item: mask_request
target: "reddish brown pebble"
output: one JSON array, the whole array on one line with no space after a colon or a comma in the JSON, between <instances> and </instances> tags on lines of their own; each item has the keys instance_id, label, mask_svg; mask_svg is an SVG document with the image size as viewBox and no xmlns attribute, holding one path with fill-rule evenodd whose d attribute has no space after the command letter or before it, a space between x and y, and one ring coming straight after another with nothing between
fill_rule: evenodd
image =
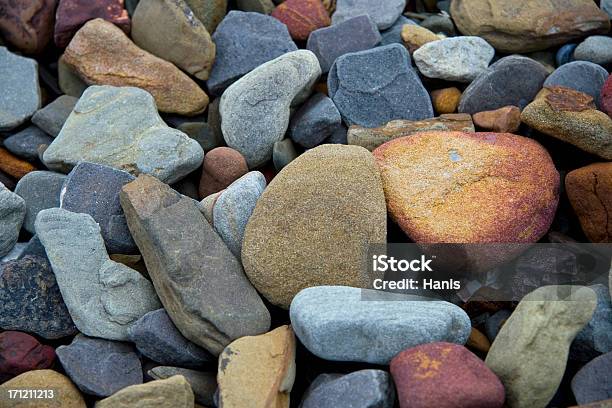
<instances>
[{"instance_id":1,"label":"reddish brown pebble","mask_svg":"<svg viewBox=\"0 0 612 408\"><path fill-rule=\"evenodd\" d=\"M612 118L612 75L610 75L604 84L600 95L600 99L602 111L606 113Z\"/></svg>"},{"instance_id":2,"label":"reddish brown pebble","mask_svg":"<svg viewBox=\"0 0 612 408\"><path fill-rule=\"evenodd\" d=\"M487 337L481 332L477 328L472 328L470 335L466 344L466 346L478 351L485 353L489 351L491 344Z\"/></svg>"},{"instance_id":3,"label":"reddish brown pebble","mask_svg":"<svg viewBox=\"0 0 612 408\"><path fill-rule=\"evenodd\" d=\"M501 382L493 372L476 356L464 347L453 343L437 342L422 345L410 348L400 353L391 361L390 370L396 386L400 408L456 408L460 407L481 408L502 408L505 399L504 388Z\"/></svg>"},{"instance_id":4,"label":"reddish brown pebble","mask_svg":"<svg viewBox=\"0 0 612 408\"><path fill-rule=\"evenodd\" d=\"M36 170L36 169L32 164L17 157L12 154L7 150L1 147L0 148L0 170L18 180L30 172Z\"/></svg>"},{"instance_id":5,"label":"reddish brown pebble","mask_svg":"<svg viewBox=\"0 0 612 408\"><path fill-rule=\"evenodd\" d=\"M518 130L521 122L520 117L520 109L515 106L506 106L495 110L479 112L473 115L474 124L478 127L484 130L503 133L513 133Z\"/></svg>"},{"instance_id":6,"label":"reddish brown pebble","mask_svg":"<svg viewBox=\"0 0 612 408\"><path fill-rule=\"evenodd\" d=\"M22 373L33 370L39 369L43 369L51 367L55 358L55 353L52 347L40 344L35 338L25 333L14 331L7 331L0 333L0 383L8 380Z\"/></svg>"},{"instance_id":7,"label":"reddish brown pebble","mask_svg":"<svg viewBox=\"0 0 612 408\"><path fill-rule=\"evenodd\" d=\"M432 102L435 110L438 115L454 113L456 111L460 101L462 93L459 89L455 87L451 87L432 91L431 94Z\"/></svg>"},{"instance_id":8,"label":"reddish brown pebble","mask_svg":"<svg viewBox=\"0 0 612 408\"><path fill-rule=\"evenodd\" d=\"M55 9L57 0L0 0L0 35L4 40L25 53L38 53L42 51L51 39L53 32L53 25Z\"/></svg>"},{"instance_id":9,"label":"reddish brown pebble","mask_svg":"<svg viewBox=\"0 0 612 408\"><path fill-rule=\"evenodd\" d=\"M565 178L566 191L571 204L579 220L585 234L591 242L602 243L612 242L612 224L607 221L612 218L612 162L597 163L571 171Z\"/></svg>"},{"instance_id":10,"label":"reddish brown pebble","mask_svg":"<svg viewBox=\"0 0 612 408\"><path fill-rule=\"evenodd\" d=\"M274 9L271 15L286 25L292 38L301 41L307 40L311 32L317 29L329 26L331 22L329 14L321 0L286 0Z\"/></svg>"},{"instance_id":11,"label":"reddish brown pebble","mask_svg":"<svg viewBox=\"0 0 612 408\"><path fill-rule=\"evenodd\" d=\"M57 9L54 36L55 43L58 47L65 48L68 44L76 32L88 21L97 18L101 18L114 24L123 30L126 34L130 34L130 19L124 4L124 0L59 0L59 4Z\"/></svg>"},{"instance_id":12,"label":"reddish brown pebble","mask_svg":"<svg viewBox=\"0 0 612 408\"><path fill-rule=\"evenodd\" d=\"M240 177L248 172L248 167L246 161L242 155L237 151L228 147L218 147L206 153L203 164L203 169L199 187L199 194L201 199L224 189Z\"/></svg>"}]
</instances>

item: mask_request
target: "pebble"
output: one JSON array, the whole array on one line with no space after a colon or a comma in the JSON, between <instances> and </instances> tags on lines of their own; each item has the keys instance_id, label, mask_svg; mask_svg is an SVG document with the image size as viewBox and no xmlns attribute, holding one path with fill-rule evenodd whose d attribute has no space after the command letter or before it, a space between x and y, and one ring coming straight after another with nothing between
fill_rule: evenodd
<instances>
[{"instance_id":1,"label":"pebble","mask_svg":"<svg viewBox=\"0 0 612 408\"><path fill-rule=\"evenodd\" d=\"M140 1L132 17L132 27L131 36L135 44L144 50L173 64L200 80L208 80L215 57L215 46L208 31L204 25L194 14L184 0L148 0L150 1Z\"/></svg>"},{"instance_id":2,"label":"pebble","mask_svg":"<svg viewBox=\"0 0 612 408\"><path fill-rule=\"evenodd\" d=\"M322 374L315 379L301 403L299 408L334 408L343 406L348 407L364 407L393 408L395 399L395 390L389 374L384 371L376 369L365 369L342 375L337 378L324 378L330 374ZM325 376L322 380L318 379Z\"/></svg>"},{"instance_id":3,"label":"pebble","mask_svg":"<svg viewBox=\"0 0 612 408\"><path fill-rule=\"evenodd\" d=\"M270 332L257 336L247 336L234 341L225 348L219 357L219 362L217 379L219 387L218 406L229 408L237 408L249 406L257 407L261 406L284 407L289 407L290 392L293 386L295 375L295 351L296 343L294 334L290 326L281 326Z\"/></svg>"},{"instance_id":4,"label":"pebble","mask_svg":"<svg viewBox=\"0 0 612 408\"><path fill-rule=\"evenodd\" d=\"M4 147L9 151L15 155L30 161L38 160L38 148L42 145L50 145L53 140L54 139L35 126L29 126L23 130L8 137L4 141Z\"/></svg>"},{"instance_id":5,"label":"pebble","mask_svg":"<svg viewBox=\"0 0 612 408\"><path fill-rule=\"evenodd\" d=\"M387 29L380 32L381 38L380 45L387 45L395 43L402 44L403 42L401 34L404 25L417 25L417 23L401 15L391 27Z\"/></svg>"},{"instance_id":6,"label":"pebble","mask_svg":"<svg viewBox=\"0 0 612 408\"><path fill-rule=\"evenodd\" d=\"M7 42L23 52L30 54L35 54L41 52L52 39L55 11L57 0L32 0L24 2L15 2L1 1L2 12L0 16L0 36ZM3 85L1 88L5 89Z\"/></svg>"},{"instance_id":7,"label":"pebble","mask_svg":"<svg viewBox=\"0 0 612 408\"><path fill-rule=\"evenodd\" d=\"M12 53L5 47L0 46L0 89L3 89L0 93L0 131L9 131L19 126L25 122L40 108L41 102L41 93L38 80L38 64L35 60Z\"/></svg>"},{"instance_id":8,"label":"pebble","mask_svg":"<svg viewBox=\"0 0 612 408\"><path fill-rule=\"evenodd\" d=\"M372 151L388 141L418 133L432 131L451 131L474 132L474 125L470 116L466 114L446 114L439 117L420 121L394 120L379 128L370 128L354 125L349 128L347 136L347 143L351 145L358 145Z\"/></svg>"},{"instance_id":9,"label":"pebble","mask_svg":"<svg viewBox=\"0 0 612 408\"><path fill-rule=\"evenodd\" d=\"M397 43L364 51L346 54L337 59L331 69L328 78L329 95L340 112L347 125L360 125L366 127L377 127L395 119L419 120L434 117L430 97L410 63L410 58L405 48Z\"/></svg>"},{"instance_id":10,"label":"pebble","mask_svg":"<svg viewBox=\"0 0 612 408\"><path fill-rule=\"evenodd\" d=\"M226 15L227 7L227 0L184 0L195 15L204 25L209 33L214 33L217 27Z\"/></svg>"},{"instance_id":11,"label":"pebble","mask_svg":"<svg viewBox=\"0 0 612 408\"><path fill-rule=\"evenodd\" d=\"M52 269L46 256L27 255L17 259L0 264L0 303L4 305L3 313L0 317L0 329L5 330L14 330L33 333L46 339L57 339L73 335L77 333L76 329L64 302L58 286Z\"/></svg>"},{"instance_id":12,"label":"pebble","mask_svg":"<svg viewBox=\"0 0 612 408\"><path fill-rule=\"evenodd\" d=\"M37 169L30 163L26 161L20 159L12 154L7 150L1 147L0 148L0 170L13 178L18 180L20 179L30 172L31 172Z\"/></svg>"},{"instance_id":13,"label":"pebble","mask_svg":"<svg viewBox=\"0 0 612 408\"><path fill-rule=\"evenodd\" d=\"M491 344L488 338L480 331L472 326L471 334L466 343L466 347L467 347L482 353L488 353Z\"/></svg>"},{"instance_id":14,"label":"pebble","mask_svg":"<svg viewBox=\"0 0 612 408\"><path fill-rule=\"evenodd\" d=\"M297 50L297 47L293 41L286 26L275 18L257 13L232 10L226 16L213 34L212 39L216 46L216 56L210 76L206 83L209 90L213 95L220 95L232 84L246 74L263 64L289 52Z\"/></svg>"},{"instance_id":15,"label":"pebble","mask_svg":"<svg viewBox=\"0 0 612 408\"><path fill-rule=\"evenodd\" d=\"M537 242L548 230L553 218L559 198L559 174L546 150L531 139L510 134L447 132L425 132L387 142L374 151L380 170L390 216L414 242L478 243L489 242Z\"/></svg>"},{"instance_id":16,"label":"pebble","mask_svg":"<svg viewBox=\"0 0 612 408\"><path fill-rule=\"evenodd\" d=\"M143 383L143 376L141 363L134 349L131 344L89 337L78 334L70 344L61 346L56 349L57 356L66 373L82 392L99 397L107 397L128 386Z\"/></svg>"},{"instance_id":17,"label":"pebble","mask_svg":"<svg viewBox=\"0 0 612 408\"><path fill-rule=\"evenodd\" d=\"M178 375L164 380L159 380L148 382L144 384L131 385L118 391L111 396L96 403L96 408L133 408L137 407L154 406L160 408L194 408L194 395L188 382L184 377Z\"/></svg>"},{"instance_id":18,"label":"pebble","mask_svg":"<svg viewBox=\"0 0 612 408\"><path fill-rule=\"evenodd\" d=\"M404 25L401 32L401 36L403 43L410 52L412 53L421 47L431 42L437 41L442 39L441 37L426 28L422 27L418 25Z\"/></svg>"},{"instance_id":19,"label":"pebble","mask_svg":"<svg viewBox=\"0 0 612 408\"><path fill-rule=\"evenodd\" d=\"M424 19L420 24L420 26L428 29L433 32L437 33L441 33L449 35L455 35L455 28L453 22L449 16L442 14L437 15L431 15Z\"/></svg>"},{"instance_id":20,"label":"pebble","mask_svg":"<svg viewBox=\"0 0 612 408\"><path fill-rule=\"evenodd\" d=\"M369 243L383 243L386 236L386 209L381 182L373 157L366 149L355 146L333 145L323 145L306 152L293 161L276 176L263 193L247 225L243 242L242 261L248 278L263 296L273 304L288 308L294 296L305 287L321 285L342 285L364 287L370 283L362 267L362 260ZM341 243L343 251L338 252L337 247Z\"/></svg>"},{"instance_id":21,"label":"pebble","mask_svg":"<svg viewBox=\"0 0 612 408\"><path fill-rule=\"evenodd\" d=\"M216 201L213 210L213 224L215 229L230 250L239 261L241 258L242 243L247 223L250 218L259 198L266 187L266 180L263 174L258 171L253 171L246 174L228 186L220 195Z\"/></svg>"},{"instance_id":22,"label":"pebble","mask_svg":"<svg viewBox=\"0 0 612 408\"><path fill-rule=\"evenodd\" d=\"M272 11L271 16L277 19L286 25L292 38L297 41L304 41L308 39L312 31L331 25L331 20L328 12L320 0L285 0Z\"/></svg>"},{"instance_id":23,"label":"pebble","mask_svg":"<svg viewBox=\"0 0 612 408\"><path fill-rule=\"evenodd\" d=\"M573 378L571 382L571 388L578 404L587 404L603 400L608 400L612 395L612 385L610 382L610 372L612 372L612 352L608 352L592 360L580 369Z\"/></svg>"},{"instance_id":24,"label":"pebble","mask_svg":"<svg viewBox=\"0 0 612 408\"><path fill-rule=\"evenodd\" d=\"M451 408L462 406L475 407L502 408L504 404L504 386L494 373L475 355L466 348L460 345L443 342L435 342L406 349L393 358L390 365L390 369L397 388L400 407L426 408L430 407Z\"/></svg>"},{"instance_id":25,"label":"pebble","mask_svg":"<svg viewBox=\"0 0 612 408\"><path fill-rule=\"evenodd\" d=\"M556 54L555 61L558 67L573 61L574 60L573 55L576 48L577 44L570 43L564 45L560 47Z\"/></svg>"},{"instance_id":26,"label":"pebble","mask_svg":"<svg viewBox=\"0 0 612 408\"><path fill-rule=\"evenodd\" d=\"M516 106L507 106L495 110L479 112L474 114L473 117L474 124L478 127L487 131L503 133L514 133L519 129L521 122L521 114L520 109Z\"/></svg>"},{"instance_id":27,"label":"pebble","mask_svg":"<svg viewBox=\"0 0 612 408\"><path fill-rule=\"evenodd\" d=\"M35 233L34 228L34 223L39 212L45 209L59 207L60 203L60 194L64 182L67 177L63 174L46 171L34 171L25 175L17 184L14 192L24 199L26 206L26 214L23 225L24 229L33 234Z\"/></svg>"},{"instance_id":28,"label":"pebble","mask_svg":"<svg viewBox=\"0 0 612 408\"><path fill-rule=\"evenodd\" d=\"M78 101L78 98L67 95L62 95L52 102L36 112L31 119L33 124L44 131L52 137L56 137L60 134L61 129Z\"/></svg>"},{"instance_id":29,"label":"pebble","mask_svg":"<svg viewBox=\"0 0 612 408\"><path fill-rule=\"evenodd\" d=\"M27 371L49 368L53 365L55 358L55 353L52 347L40 344L35 338L27 334L15 331L5 331L0 334L0 384Z\"/></svg>"},{"instance_id":30,"label":"pebble","mask_svg":"<svg viewBox=\"0 0 612 408\"><path fill-rule=\"evenodd\" d=\"M202 174L199 186L199 196L203 198L220 191L228 187L232 183L244 175L248 172L248 168L245 158L237 151L228 147L219 147L207 152L204 158Z\"/></svg>"},{"instance_id":31,"label":"pebble","mask_svg":"<svg viewBox=\"0 0 612 408\"><path fill-rule=\"evenodd\" d=\"M139 88L106 86L91 86L85 91L58 136L44 153L43 160L49 168L60 171L69 171L82 160L125 170L135 175L142 173L149 173L168 183L176 182L198 168L202 162L204 153L198 143L183 133L167 126L157 113L154 99L149 93ZM129 106L129 115L126 115L126 106Z\"/></svg>"},{"instance_id":32,"label":"pebble","mask_svg":"<svg viewBox=\"0 0 612 408\"><path fill-rule=\"evenodd\" d=\"M435 111L438 115L455 113L460 102L461 97L462 93L458 88L454 87L449 87L451 88L446 88L435 90L431 92L432 103Z\"/></svg>"},{"instance_id":33,"label":"pebble","mask_svg":"<svg viewBox=\"0 0 612 408\"><path fill-rule=\"evenodd\" d=\"M236 0L236 4L238 9L246 12L255 12L259 14L270 14L273 10L275 8L275 4L270 0Z\"/></svg>"},{"instance_id":34,"label":"pebble","mask_svg":"<svg viewBox=\"0 0 612 408\"><path fill-rule=\"evenodd\" d=\"M365 15L361 15L346 20L340 23L313 31L308 38L307 44L306 48L314 53L318 59L323 73L327 73L330 69L337 58L348 53L367 50L372 48L381 42L381 36L375 24L369 16ZM343 38L343 41L338 41L338 38Z\"/></svg>"},{"instance_id":35,"label":"pebble","mask_svg":"<svg viewBox=\"0 0 612 408\"><path fill-rule=\"evenodd\" d=\"M545 79L544 87L561 86L573 89L590 95L596 102L599 107L600 101L600 92L608 76L608 72L602 67L591 62L585 61L574 61L561 66Z\"/></svg>"},{"instance_id":36,"label":"pebble","mask_svg":"<svg viewBox=\"0 0 612 408\"><path fill-rule=\"evenodd\" d=\"M551 86L543 89L532 103L527 106L521 114L521 121L531 127L543 133L571 144L585 151L599 156L608 160L612 159L612 146L610 142L612 135L612 118L596 109L592 96L572 89L559 86Z\"/></svg>"},{"instance_id":37,"label":"pebble","mask_svg":"<svg viewBox=\"0 0 612 408\"><path fill-rule=\"evenodd\" d=\"M586 287L574 286L543 286L524 297L496 337L486 358L485 363L501 380L506 390L506 405L516 407L544 407L552 399L560 384L565 370L570 344L578 332L589 322L596 306L597 298L595 292Z\"/></svg>"},{"instance_id":38,"label":"pebble","mask_svg":"<svg viewBox=\"0 0 612 408\"><path fill-rule=\"evenodd\" d=\"M87 214L79 214L58 208L40 211L35 223L36 233L46 251L68 310L79 331L87 335L113 340L128 340L127 328L149 311L158 309L160 305L151 283L138 272L124 265L111 260L106 251L99 227L93 218Z\"/></svg>"},{"instance_id":39,"label":"pebble","mask_svg":"<svg viewBox=\"0 0 612 408\"><path fill-rule=\"evenodd\" d=\"M214 134L209 124L204 122L185 122L176 127L178 130L188 135L192 139L196 140L205 152L209 151L222 145L223 141L222 137L217 140L217 134Z\"/></svg>"},{"instance_id":40,"label":"pebble","mask_svg":"<svg viewBox=\"0 0 612 408\"><path fill-rule=\"evenodd\" d=\"M60 90L66 94L77 98L81 96L84 91L88 86L78 75L75 70L68 65L64 60L62 55L58 61L58 82Z\"/></svg>"},{"instance_id":41,"label":"pebble","mask_svg":"<svg viewBox=\"0 0 612 408\"><path fill-rule=\"evenodd\" d=\"M214 401L214 396L217 389L216 373L212 372L202 372L189 369L165 366L157 366L148 371L147 374L154 379L161 380L174 377L175 376L181 376L186 379L192 390L195 397L195 402L207 406L215 406Z\"/></svg>"},{"instance_id":42,"label":"pebble","mask_svg":"<svg viewBox=\"0 0 612 408\"><path fill-rule=\"evenodd\" d=\"M197 84L170 62L161 59L139 48L117 27L111 23L98 18L88 22L77 32L64 53L62 60L88 84L127 87L135 86L144 89L154 97L157 107L160 111L185 115L194 115L205 111L209 101L207 96Z\"/></svg>"},{"instance_id":43,"label":"pebble","mask_svg":"<svg viewBox=\"0 0 612 408\"><path fill-rule=\"evenodd\" d=\"M570 0L561 4L544 2L537 0L528 0L518 3L501 0L460 0L451 2L451 15L460 32L466 35L480 36L501 52L510 53L537 51L563 44L590 34L607 32L610 28L609 17L604 13L590 0Z\"/></svg>"},{"instance_id":44,"label":"pebble","mask_svg":"<svg viewBox=\"0 0 612 408\"><path fill-rule=\"evenodd\" d=\"M470 335L471 327L469 318L465 312L453 304L422 297L341 286L319 286L304 289L294 298L290 308L290 315L292 326L298 338L310 352L323 359L334 361L347 361L364 362L383 365L388 364L395 355L406 348L436 341L447 341L464 345ZM365 302L362 295L371 297Z\"/></svg>"},{"instance_id":45,"label":"pebble","mask_svg":"<svg viewBox=\"0 0 612 408\"><path fill-rule=\"evenodd\" d=\"M0 385L0 391L15 389L49 389L54 390L54 398L50 399L37 399L26 401L21 401L18 405L19 408L86 408L87 406L82 396L72 382L65 376L55 371L47 369L26 372ZM3 405L0 402L0 407L5 408L9 408L15 405Z\"/></svg>"},{"instance_id":46,"label":"pebble","mask_svg":"<svg viewBox=\"0 0 612 408\"><path fill-rule=\"evenodd\" d=\"M503 309L496 312L487 318L485 322L485 331L488 339L493 342L497 336L499 332L511 314L511 312L505 309Z\"/></svg>"},{"instance_id":47,"label":"pebble","mask_svg":"<svg viewBox=\"0 0 612 408\"><path fill-rule=\"evenodd\" d=\"M9 190L0 182L0 257L4 256L10 252L17 242L19 235L26 213L26 206L25 202L20 196Z\"/></svg>"},{"instance_id":48,"label":"pebble","mask_svg":"<svg viewBox=\"0 0 612 408\"><path fill-rule=\"evenodd\" d=\"M608 114L612 119L612 76L609 76L605 82L603 86L601 91L600 102L602 111Z\"/></svg>"},{"instance_id":49,"label":"pebble","mask_svg":"<svg viewBox=\"0 0 612 408\"><path fill-rule=\"evenodd\" d=\"M203 199L197 204L198 208L203 215L210 224L214 227L213 222L213 214L214 206L218 198L222 194L223 190L219 192L215 193L208 196Z\"/></svg>"},{"instance_id":50,"label":"pebble","mask_svg":"<svg viewBox=\"0 0 612 408\"><path fill-rule=\"evenodd\" d=\"M612 241L612 227L607 221L612 215L612 192L609 187L612 182L612 163L594 163L587 166L579 168L568 173L565 178L565 189L572 207L580 222L581 227L589 241L599 243L604 243Z\"/></svg>"},{"instance_id":51,"label":"pebble","mask_svg":"<svg viewBox=\"0 0 612 408\"><path fill-rule=\"evenodd\" d=\"M102 165L86 162L81 162L74 167L65 180L61 194L60 207L72 212L89 214L98 224L107 249L110 254L131 254L137 252L137 248L129 232L119 200L119 194L122 186L134 180L133 176L126 172Z\"/></svg>"},{"instance_id":52,"label":"pebble","mask_svg":"<svg viewBox=\"0 0 612 408\"><path fill-rule=\"evenodd\" d=\"M337 24L357 16L365 14L371 18L377 26L379 30L384 30L390 28L400 16L406 5L406 0L387 0L383 2L373 2L369 0L337 0L336 5L336 10L332 17L332 24Z\"/></svg>"},{"instance_id":53,"label":"pebble","mask_svg":"<svg viewBox=\"0 0 612 408\"><path fill-rule=\"evenodd\" d=\"M291 139L287 138L282 140L275 143L273 149L273 162L274 166L277 171L281 171L285 167L291 162L299 156Z\"/></svg>"},{"instance_id":54,"label":"pebble","mask_svg":"<svg viewBox=\"0 0 612 408\"><path fill-rule=\"evenodd\" d=\"M600 35L601 36L591 36L587 38L577 46L574 52L574 58L577 60L589 61L596 64L603 65L612 64L612 37Z\"/></svg>"},{"instance_id":55,"label":"pebble","mask_svg":"<svg viewBox=\"0 0 612 408\"><path fill-rule=\"evenodd\" d=\"M221 123L224 139L228 146L238 151L245 157L249 168L256 168L272 158L273 145L277 141L282 140L288 127L292 107L304 101L309 94L312 87L321 74L321 70L317 58L312 52L305 50L298 50L283 55L258 67L230 86L222 95L220 105Z\"/></svg>"},{"instance_id":56,"label":"pebble","mask_svg":"<svg viewBox=\"0 0 612 408\"><path fill-rule=\"evenodd\" d=\"M612 20L612 1L610 0L601 0L601 9L608 14L611 18Z\"/></svg>"},{"instance_id":57,"label":"pebble","mask_svg":"<svg viewBox=\"0 0 612 408\"><path fill-rule=\"evenodd\" d=\"M580 331L574 340L570 350L570 358L575 360L587 362L601 354L612 352L612 303L609 288L602 284L597 284L589 287L597 294L597 305L592 317L585 327Z\"/></svg>"},{"instance_id":58,"label":"pebble","mask_svg":"<svg viewBox=\"0 0 612 408\"><path fill-rule=\"evenodd\" d=\"M478 37L468 36L457 37L447 38L427 43L416 50L413 54L414 61L420 72L426 77L458 82L470 83L486 70L495 53L494 49L484 40Z\"/></svg>"},{"instance_id":59,"label":"pebble","mask_svg":"<svg viewBox=\"0 0 612 408\"><path fill-rule=\"evenodd\" d=\"M459 112L473 114L479 112L498 109L509 105L518 106L521 110L532 101L541 88L548 73L543 65L531 59L515 55L502 58L494 63L483 73L476 78L464 91L458 108Z\"/></svg>"},{"instance_id":60,"label":"pebble","mask_svg":"<svg viewBox=\"0 0 612 408\"><path fill-rule=\"evenodd\" d=\"M183 196L153 177L141 175L134 181L124 186L120 198L132 236L140 249L159 297L174 324L187 339L217 355L233 340L242 336L259 334L267 331L270 325L270 314L244 274L240 264L201 213L193 200Z\"/></svg>"},{"instance_id":61,"label":"pebble","mask_svg":"<svg viewBox=\"0 0 612 408\"><path fill-rule=\"evenodd\" d=\"M337 128L341 127L342 121L341 115L331 99L325 95L320 93L315 93L303 104L291 118L288 131L290 138L299 145L305 148L314 148L330 137Z\"/></svg>"}]
</instances>

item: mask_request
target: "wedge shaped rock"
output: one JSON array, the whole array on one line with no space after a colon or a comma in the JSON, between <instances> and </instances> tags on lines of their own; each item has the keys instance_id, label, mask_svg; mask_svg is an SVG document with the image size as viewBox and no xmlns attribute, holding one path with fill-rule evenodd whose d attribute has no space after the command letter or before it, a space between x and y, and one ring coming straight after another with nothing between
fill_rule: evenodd
<instances>
[{"instance_id":1,"label":"wedge shaped rock","mask_svg":"<svg viewBox=\"0 0 612 408\"><path fill-rule=\"evenodd\" d=\"M0 257L6 255L15 245L18 239L20 230L24 221L26 213L26 205L24 199L4 186L1 182L0 184Z\"/></svg>"}]
</instances>

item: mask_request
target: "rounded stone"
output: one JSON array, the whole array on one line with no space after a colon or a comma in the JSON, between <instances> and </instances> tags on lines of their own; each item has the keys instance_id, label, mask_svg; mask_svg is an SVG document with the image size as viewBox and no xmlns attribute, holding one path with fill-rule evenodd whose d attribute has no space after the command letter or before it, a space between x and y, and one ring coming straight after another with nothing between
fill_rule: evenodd
<instances>
[{"instance_id":1,"label":"rounded stone","mask_svg":"<svg viewBox=\"0 0 612 408\"><path fill-rule=\"evenodd\" d=\"M554 215L559 198L559 175L547 151L539 144L531 139L510 134L495 133L425 132L393 140L377 148L374 152L382 177L389 214L412 240L419 243L439 243L536 242L547 232Z\"/></svg>"},{"instance_id":2,"label":"rounded stone","mask_svg":"<svg viewBox=\"0 0 612 408\"><path fill-rule=\"evenodd\" d=\"M577 46L574 52L574 59L588 61L601 65L612 64L612 37L600 35L601 36L590 36Z\"/></svg>"},{"instance_id":3,"label":"rounded stone","mask_svg":"<svg viewBox=\"0 0 612 408\"><path fill-rule=\"evenodd\" d=\"M28 371L48 368L53 365L55 358L55 353L52 347L40 344L35 338L27 334L15 331L5 331L0 334L0 383Z\"/></svg>"},{"instance_id":4,"label":"rounded stone","mask_svg":"<svg viewBox=\"0 0 612 408\"><path fill-rule=\"evenodd\" d=\"M23 389L45 389L54 391L54 398L48 399L39 399L21 400L18 405L19 408L86 408L87 406L82 396L72 382L65 376L55 371L47 369L26 372L0 385L0 393L4 394L4 390Z\"/></svg>"},{"instance_id":5,"label":"rounded stone","mask_svg":"<svg viewBox=\"0 0 612 408\"><path fill-rule=\"evenodd\" d=\"M569 43L561 46L557 52L555 57L555 61L558 67L565 64L570 63L573 59L573 54L578 44Z\"/></svg>"},{"instance_id":6,"label":"rounded stone","mask_svg":"<svg viewBox=\"0 0 612 408\"><path fill-rule=\"evenodd\" d=\"M602 88L600 95L600 102L602 110L606 113L612 118L612 74L605 82Z\"/></svg>"},{"instance_id":7,"label":"rounded stone","mask_svg":"<svg viewBox=\"0 0 612 408\"><path fill-rule=\"evenodd\" d=\"M571 387L577 402L581 405L608 399L612 396L612 382L610 382L610 374L612 371L612 351L594 359L581 368L572 379L571 383Z\"/></svg>"},{"instance_id":8,"label":"rounded stone","mask_svg":"<svg viewBox=\"0 0 612 408\"><path fill-rule=\"evenodd\" d=\"M432 101L435 111L438 115L445 114L455 113L459 104L461 97L462 93L459 89L455 87L451 87L432 91L431 94Z\"/></svg>"},{"instance_id":9,"label":"rounded stone","mask_svg":"<svg viewBox=\"0 0 612 408\"><path fill-rule=\"evenodd\" d=\"M588 94L594 99L598 106L600 105L600 92L605 82L609 76L607 70L600 66L591 62L585 61L574 61L563 65L558 68L551 74L547 77L544 83L544 87L560 86L570 88Z\"/></svg>"},{"instance_id":10,"label":"rounded stone","mask_svg":"<svg viewBox=\"0 0 612 408\"><path fill-rule=\"evenodd\" d=\"M289 32L294 40L303 41L307 40L311 32L320 28L331 25L331 19L321 0L286 0L280 4L272 11L271 16L276 18L287 26Z\"/></svg>"},{"instance_id":11,"label":"rounded stone","mask_svg":"<svg viewBox=\"0 0 612 408\"><path fill-rule=\"evenodd\" d=\"M12 45L25 53L34 54L42 52L52 38L55 13L57 0L40 0L18 1L3 0L0 4L0 35L7 43Z\"/></svg>"},{"instance_id":12,"label":"rounded stone","mask_svg":"<svg viewBox=\"0 0 612 408\"><path fill-rule=\"evenodd\" d=\"M287 308L295 295L303 288L320 285L343 285L364 287L368 281L362 261L369 244L386 242L386 208L380 179L373 157L366 149L355 146L333 145L322 145L303 154L289 164L273 179L260 198L246 228L242 252L242 259L246 274L257 289L274 304Z\"/></svg>"},{"instance_id":13,"label":"rounded stone","mask_svg":"<svg viewBox=\"0 0 612 408\"><path fill-rule=\"evenodd\" d=\"M40 108L41 102L41 97L38 76L38 64L34 59L26 58L10 52L6 47L0 46L0 89L3 89L0 93L0 131L6 131L17 127L26 121ZM0 4L0 15L3 10Z\"/></svg>"},{"instance_id":14,"label":"rounded stone","mask_svg":"<svg viewBox=\"0 0 612 408\"><path fill-rule=\"evenodd\" d=\"M218 147L206 153L203 164L203 169L199 187L199 194L202 199L214 193L216 193L228 187L233 182L248 172L248 166L243 156L237 151L228 147Z\"/></svg>"}]
</instances>

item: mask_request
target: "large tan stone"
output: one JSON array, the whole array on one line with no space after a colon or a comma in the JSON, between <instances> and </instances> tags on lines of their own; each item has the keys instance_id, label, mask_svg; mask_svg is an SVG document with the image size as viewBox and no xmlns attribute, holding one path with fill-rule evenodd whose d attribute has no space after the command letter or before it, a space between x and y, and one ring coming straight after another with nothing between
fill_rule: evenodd
<instances>
[{"instance_id":1,"label":"large tan stone","mask_svg":"<svg viewBox=\"0 0 612 408\"><path fill-rule=\"evenodd\" d=\"M144 384L132 385L121 390L111 396L96 403L95 408L194 408L194 394L187 380L183 376L177 375L167 379L152 381Z\"/></svg>"},{"instance_id":2,"label":"large tan stone","mask_svg":"<svg viewBox=\"0 0 612 408\"><path fill-rule=\"evenodd\" d=\"M208 104L208 97L198 85L171 63L163 60L139 48L127 37L123 31L111 23L101 19L96 19L88 22L77 32L64 53L63 59L87 84L140 87L152 94L160 111L188 115L193 115L203 112Z\"/></svg>"},{"instance_id":3,"label":"large tan stone","mask_svg":"<svg viewBox=\"0 0 612 408\"><path fill-rule=\"evenodd\" d=\"M86 404L75 385L65 376L55 371L46 369L26 372L0 385L0 408L87 408ZM9 398L8 390L14 390L17 389L34 389L47 390L47 396L52 389L53 393L53 398L38 399L19 399L17 400Z\"/></svg>"},{"instance_id":4,"label":"large tan stone","mask_svg":"<svg viewBox=\"0 0 612 408\"><path fill-rule=\"evenodd\" d=\"M249 336L238 339L228 345L219 357L219 364L217 378L219 386L219 406L226 408L288 408L290 400L289 395L295 379L295 336L290 326L281 326L271 332L257 336Z\"/></svg>"}]
</instances>

